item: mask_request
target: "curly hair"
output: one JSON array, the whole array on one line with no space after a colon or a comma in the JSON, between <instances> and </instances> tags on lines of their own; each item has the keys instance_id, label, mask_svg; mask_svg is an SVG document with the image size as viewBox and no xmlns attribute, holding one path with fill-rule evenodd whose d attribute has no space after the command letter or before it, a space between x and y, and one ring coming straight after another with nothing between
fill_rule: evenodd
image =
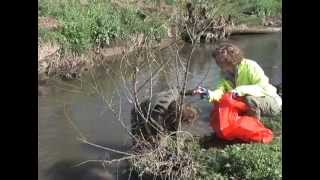
<instances>
[{"instance_id":1,"label":"curly hair","mask_svg":"<svg viewBox=\"0 0 320 180\"><path fill-rule=\"evenodd\" d=\"M236 65L240 64L243 59L243 54L239 47L236 46L232 44L225 43L220 45L213 51L213 56L216 60L217 62L230 64L235 65Z\"/></svg>"}]
</instances>

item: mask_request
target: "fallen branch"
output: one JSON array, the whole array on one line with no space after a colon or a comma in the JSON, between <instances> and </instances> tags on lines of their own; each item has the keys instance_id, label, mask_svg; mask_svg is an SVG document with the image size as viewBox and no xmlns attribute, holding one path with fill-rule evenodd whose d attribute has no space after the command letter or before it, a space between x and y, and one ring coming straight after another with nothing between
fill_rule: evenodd
<instances>
[{"instance_id":1,"label":"fallen branch","mask_svg":"<svg viewBox=\"0 0 320 180\"><path fill-rule=\"evenodd\" d=\"M233 26L235 27L231 27L227 28L227 31L230 32L231 35L236 35L236 34L240 35L241 34L259 34L274 33L281 32L281 28L275 27L255 27L237 26Z\"/></svg>"}]
</instances>

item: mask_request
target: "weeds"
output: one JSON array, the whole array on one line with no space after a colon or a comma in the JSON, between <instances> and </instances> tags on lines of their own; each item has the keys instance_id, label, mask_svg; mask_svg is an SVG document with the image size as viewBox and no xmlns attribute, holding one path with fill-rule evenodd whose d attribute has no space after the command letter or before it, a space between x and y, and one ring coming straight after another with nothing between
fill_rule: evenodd
<instances>
[{"instance_id":1,"label":"weeds","mask_svg":"<svg viewBox=\"0 0 320 180\"><path fill-rule=\"evenodd\" d=\"M198 167L197 168L198 164L193 160L191 152L192 144L192 136L188 132L179 132L174 132L170 134L166 135L161 135L158 147L151 146L148 141L139 141L134 148L135 152L137 158L132 158L130 161L132 165L141 176L144 174L167 179L195 179ZM178 141L175 135L180 136ZM179 145L179 152L177 149Z\"/></svg>"},{"instance_id":2,"label":"weeds","mask_svg":"<svg viewBox=\"0 0 320 180\"><path fill-rule=\"evenodd\" d=\"M75 52L81 52L92 47L102 47L109 46L112 41L116 39L123 40L129 39L132 35L140 33L149 34L153 35L154 39L158 40L165 36L166 28L166 24L170 17L159 18L159 13L150 13L146 16L144 12L136 6L130 5L123 5L115 4L111 1L97 0L90 0L85 4L80 2L80 0L41 0L39 3L39 16L44 17L52 17L56 18L62 27L54 30L47 30L43 27L39 28L41 38L46 41L55 41L62 45L62 48L70 49ZM192 2L201 6L206 7L209 17L219 15L226 16L230 15L235 18L235 23L259 24L262 22L261 17L268 16L275 16L281 14L282 6L282 0L244 0L240 1L230 0L215 0L211 1L193 0ZM185 0L176 1L172 0L167 0L166 3L181 9L183 8L186 2ZM157 1L151 1L148 3L154 3Z\"/></svg>"},{"instance_id":3,"label":"weeds","mask_svg":"<svg viewBox=\"0 0 320 180\"><path fill-rule=\"evenodd\" d=\"M50 16L55 18L63 25L60 29L52 31L40 27L40 37L45 41L56 41L60 44L62 44L62 48L68 49L79 53L96 46L101 47L109 46L111 41L117 39L124 40L129 39L131 35L139 33L150 34L156 39L161 38L164 34L165 28L160 21L157 21L152 18L145 20L137 13L138 9L132 6L125 6L121 7L113 4L109 1L97 0L90 0L85 6L76 0L42 0L39 5L40 7L40 16Z\"/></svg>"}]
</instances>

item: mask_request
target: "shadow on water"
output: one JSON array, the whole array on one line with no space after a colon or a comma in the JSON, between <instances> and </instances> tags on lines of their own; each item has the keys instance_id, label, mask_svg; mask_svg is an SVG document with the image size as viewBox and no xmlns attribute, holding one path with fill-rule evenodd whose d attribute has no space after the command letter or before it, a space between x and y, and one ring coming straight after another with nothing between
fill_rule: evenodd
<instances>
[{"instance_id":1,"label":"shadow on water","mask_svg":"<svg viewBox=\"0 0 320 180\"><path fill-rule=\"evenodd\" d=\"M73 160L65 160L57 163L52 166L46 173L48 180L112 180L116 178L107 170L109 169L104 169L101 165L95 164L88 164L76 167L72 167L79 162L77 162Z\"/></svg>"},{"instance_id":2,"label":"shadow on water","mask_svg":"<svg viewBox=\"0 0 320 180\"><path fill-rule=\"evenodd\" d=\"M104 166L100 163L101 164L95 163L89 163L79 166L73 166L79 162L75 160L64 160L55 164L49 169L46 171L45 175L48 180L126 180L131 179L129 180L153 179L151 180L159 179L152 176L146 175L140 176L137 172L132 170L131 173L128 166L115 168L115 167L109 168L111 167Z\"/></svg>"},{"instance_id":3,"label":"shadow on water","mask_svg":"<svg viewBox=\"0 0 320 180\"><path fill-rule=\"evenodd\" d=\"M67 82L53 81L46 84L40 83L39 93L43 95L38 97L38 175L39 179L46 180L58 179L59 180L71 180L75 179L80 180L84 179L88 180L101 179L128 179L129 174L126 162L118 165L113 165L104 169L100 163L90 163L77 168L69 168L72 166L83 161L93 159L109 159L116 158L121 156L80 143L77 139L78 135L74 128L70 125L65 116L64 106L68 103L69 109L69 117L77 127L91 142L121 151L128 151L130 147L130 137L127 131L114 116L113 112L108 107L101 97L106 97L111 99L113 104L118 105L121 101L121 118L126 127L130 128L130 111L132 106L125 96L126 90L123 86L119 69L120 65L119 61L114 61L113 63L103 66L95 72L84 77L78 81L72 82ZM281 70L282 66L281 51L281 34L257 36L238 36L232 37L231 41L240 46L244 51L247 58L255 60L260 64L265 71L266 75L270 77L271 82L281 82L282 74ZM217 66L211 57L211 52L214 45L200 45L194 52L191 60L190 73L188 79L187 89L193 88L202 81L201 85L208 88L213 89L220 78L220 72ZM209 123L209 118L212 105L203 100L198 97L191 97L186 101L194 103L200 109L200 120L195 123L193 127L186 129L197 136L210 137L212 133ZM176 84L176 72L169 68L165 68L153 79L155 93L165 89L170 85ZM159 54L162 60L169 59L171 64L175 63L176 50L168 48ZM181 57L184 63L191 50L191 46L187 44L180 51ZM207 145L222 145L225 143L213 138L203 138L203 141L207 140ZM100 94L95 93L94 85L99 85ZM131 173L131 179L138 179L137 174ZM130 70L127 70L126 78L130 79ZM147 97L148 91L146 90L142 97Z\"/></svg>"},{"instance_id":4,"label":"shadow on water","mask_svg":"<svg viewBox=\"0 0 320 180\"><path fill-rule=\"evenodd\" d=\"M138 174L132 171L131 174L128 164L127 160L112 163L110 164L105 164L102 162L85 162L91 160L107 160L107 161L124 157L124 156L119 154L108 151L86 144L81 144L80 147L84 153L86 151L86 159L81 158L76 158L70 159L66 158L53 164L45 171L43 176L50 180L117 180L127 180L129 176L132 180L138 179ZM131 146L120 146L100 143L98 142L94 142L95 144L106 147L112 147L112 149L123 152L126 152Z\"/></svg>"},{"instance_id":5,"label":"shadow on water","mask_svg":"<svg viewBox=\"0 0 320 180\"><path fill-rule=\"evenodd\" d=\"M80 166L75 166L80 162L77 160L68 160L64 160L56 163L46 171L44 176L49 180L129 180L127 179L134 180L157 180L162 178L144 174L140 174L134 170L130 170L128 166L128 162L124 161L119 165L114 165L114 167L108 167L108 165L102 165L102 163L87 163Z\"/></svg>"}]
</instances>

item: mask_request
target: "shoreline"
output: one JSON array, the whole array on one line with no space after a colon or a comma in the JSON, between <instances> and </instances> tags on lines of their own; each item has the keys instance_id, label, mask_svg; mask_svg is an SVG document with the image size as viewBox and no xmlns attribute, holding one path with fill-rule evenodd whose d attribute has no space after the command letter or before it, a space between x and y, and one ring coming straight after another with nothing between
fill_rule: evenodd
<instances>
[{"instance_id":1,"label":"shoreline","mask_svg":"<svg viewBox=\"0 0 320 180\"><path fill-rule=\"evenodd\" d=\"M95 49L89 49L84 53L80 55L72 55L71 53L61 57L59 52L60 46L54 43L40 43L38 46L38 77L44 77L48 79L53 75L65 76L64 79L73 79L77 77L81 74L83 70L87 71L89 68L93 68L97 65L106 61L111 62L110 58L126 53L131 53L137 50L142 48L146 48L141 42L143 37L138 37L138 43L134 44L126 43L123 45L116 45L112 47ZM236 32L231 35L240 35L263 34L268 34L281 32L282 27L257 26L253 27L249 27L244 25L234 28L234 32ZM170 46L175 43L188 43L182 40L173 38L167 37L162 39L160 43L156 43L152 48L161 50ZM59 69L64 69L66 72L59 72ZM43 80L45 78L40 78L39 80ZM69 73L66 71L70 71Z\"/></svg>"}]
</instances>

